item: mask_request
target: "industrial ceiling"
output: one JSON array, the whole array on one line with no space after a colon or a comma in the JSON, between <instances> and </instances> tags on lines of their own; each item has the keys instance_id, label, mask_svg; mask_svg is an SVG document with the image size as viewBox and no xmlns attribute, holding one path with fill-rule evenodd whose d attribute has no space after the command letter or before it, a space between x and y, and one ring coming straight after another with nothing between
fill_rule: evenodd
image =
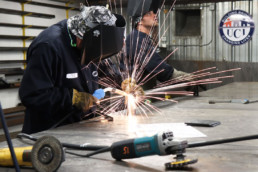
<instances>
[{"instance_id":1,"label":"industrial ceiling","mask_svg":"<svg viewBox=\"0 0 258 172\"><path fill-rule=\"evenodd\" d=\"M121 3L124 6L126 6L128 0L51 0L54 1L63 2L68 3L66 2L84 3L88 3L90 5L106 5L106 4L111 2L112 4L116 3L117 6L120 6ZM242 1L240 0L176 0L176 4L186 4L203 3L208 3L225 2L229 2ZM174 3L174 0L167 0L164 2L168 5L170 5ZM244 1L249 1L247 0L241 0Z\"/></svg>"}]
</instances>

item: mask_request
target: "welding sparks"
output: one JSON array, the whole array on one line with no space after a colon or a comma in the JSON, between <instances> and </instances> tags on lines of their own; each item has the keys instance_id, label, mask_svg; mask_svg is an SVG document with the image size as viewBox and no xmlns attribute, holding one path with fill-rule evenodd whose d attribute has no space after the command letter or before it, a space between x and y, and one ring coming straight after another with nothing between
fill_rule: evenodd
<instances>
[{"instance_id":1,"label":"welding sparks","mask_svg":"<svg viewBox=\"0 0 258 172\"><path fill-rule=\"evenodd\" d=\"M150 80L165 71L164 69L157 71L161 64L173 55L178 49L177 48L164 58L161 63L157 64L147 75L143 74L146 72L146 67L150 62L153 55L156 51L160 41L157 35L153 39L156 44L154 47L148 48L148 42L152 40L150 36L154 33L155 26L151 27L149 38L148 36L143 40L139 50L134 56L131 48L127 53L124 47L122 51L111 59L105 60L96 65L104 76L99 78L98 84L104 87L107 92L111 92L111 96L100 101L100 108L99 113L106 115L119 111L122 115L124 111L128 116L130 128L134 128L137 122L136 116L136 109L142 117L148 117L148 114L154 114L153 111L162 114L160 110L151 103L146 103L146 100L155 99L161 101L168 101L177 103L177 101L170 99L166 99L164 95L185 95L187 96L195 94L191 91L175 91L174 89L194 86L199 85L215 84L222 83L222 79L233 78L233 75L219 76L218 75L240 70L240 68L218 71L216 67L211 67L193 72L187 75L174 78L158 84L151 90L143 91L141 87L145 85ZM164 20L160 27L161 28L165 27L165 23L177 0L175 0L173 4L166 15ZM139 34L136 40L130 40L130 45L131 47L136 44L136 48L139 43ZM117 13L117 2L114 3L115 10ZM169 27L163 29L166 31L160 37L164 36ZM164 0L160 9L164 8L165 1ZM102 70L101 65L106 67L106 71ZM109 5L112 9L112 2L109 0ZM122 13L122 5L121 8L121 15ZM124 68L121 68L122 64ZM211 70L217 70L214 72Z\"/></svg>"},{"instance_id":2,"label":"welding sparks","mask_svg":"<svg viewBox=\"0 0 258 172\"><path fill-rule=\"evenodd\" d=\"M135 115L136 107L136 97L131 94L128 94L127 99L127 107L128 111L127 109L128 115L129 116L134 116Z\"/></svg>"},{"instance_id":3,"label":"welding sparks","mask_svg":"<svg viewBox=\"0 0 258 172\"><path fill-rule=\"evenodd\" d=\"M128 125L127 123L128 128L128 131L131 132L135 132L136 130L138 121L136 116L128 114L130 115L128 116L127 117L128 121L127 119Z\"/></svg>"}]
</instances>

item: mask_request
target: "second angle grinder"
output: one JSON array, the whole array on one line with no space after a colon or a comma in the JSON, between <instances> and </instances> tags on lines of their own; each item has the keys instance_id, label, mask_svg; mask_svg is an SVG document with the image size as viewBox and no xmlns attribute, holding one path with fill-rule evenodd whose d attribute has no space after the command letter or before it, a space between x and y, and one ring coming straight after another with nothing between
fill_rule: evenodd
<instances>
[{"instance_id":1,"label":"second angle grinder","mask_svg":"<svg viewBox=\"0 0 258 172\"><path fill-rule=\"evenodd\" d=\"M37 140L33 146L23 147L15 147L14 149L17 159L19 166L33 167L36 171L41 172L52 172L57 171L63 161L65 160L62 145L55 137L51 136L43 136ZM1 148L0 151L0 166L14 166L11 155L9 149L10 148Z\"/></svg>"}]
</instances>

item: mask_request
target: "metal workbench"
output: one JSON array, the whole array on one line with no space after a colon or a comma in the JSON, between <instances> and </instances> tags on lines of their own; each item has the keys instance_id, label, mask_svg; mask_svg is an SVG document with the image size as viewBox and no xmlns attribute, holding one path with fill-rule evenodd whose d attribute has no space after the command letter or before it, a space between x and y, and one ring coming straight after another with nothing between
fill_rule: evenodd
<instances>
[{"instance_id":1,"label":"metal workbench","mask_svg":"<svg viewBox=\"0 0 258 172\"><path fill-rule=\"evenodd\" d=\"M221 87L202 92L199 97L188 96L175 98L179 103L165 102L155 102L154 104L161 109L163 115L157 114L149 114L148 118L138 115L138 123L144 124L159 123L182 123L196 119L205 120L216 120L221 122L221 125L214 127L193 127L208 136L207 137L193 138L187 139L189 143L193 142L235 137L258 134L258 103L245 104L237 103L227 103L209 104L207 101L217 99L242 99L246 98L252 100L258 99L258 82L236 82ZM198 158L198 162L189 166L188 168L178 171L209 172L227 172L231 171L238 172L258 172L258 140L250 140L239 142L209 146L198 148L190 148L185 151L188 158ZM126 116L118 116L114 115L114 121L105 123L84 121L35 134L35 136L51 135L56 137L62 142L78 144L89 143L101 145L110 145L116 141L136 137L135 133L128 131L128 122ZM82 158L66 154L66 160L62 164L58 171L65 172L69 172L73 171L78 172L86 171L99 172L107 171L120 172L160 171L165 171L164 163L174 161L173 156L152 156L126 160L122 161L117 161L112 158L109 152L97 155L90 158ZM13 141L15 146L20 146L25 144L15 139ZM0 171L14 171L13 169L0 167ZM1 142L0 147L7 147L6 142ZM34 171L30 169L22 169L22 171ZM86 152L80 151L77 153L86 154Z\"/></svg>"}]
</instances>

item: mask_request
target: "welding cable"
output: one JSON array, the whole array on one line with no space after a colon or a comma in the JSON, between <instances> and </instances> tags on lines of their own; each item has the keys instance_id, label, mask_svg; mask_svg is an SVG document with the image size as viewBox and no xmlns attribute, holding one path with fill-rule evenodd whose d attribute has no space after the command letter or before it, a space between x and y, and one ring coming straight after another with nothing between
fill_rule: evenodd
<instances>
[{"instance_id":1,"label":"welding cable","mask_svg":"<svg viewBox=\"0 0 258 172\"><path fill-rule=\"evenodd\" d=\"M189 143L187 148L192 148L206 146L220 144L228 143L233 142L243 141L250 140L258 139L258 135L249 135L251 136L247 136L232 138L217 140L203 142L193 143ZM64 147L76 149L81 150L97 150L94 152L90 153L86 155L84 155L85 157L89 157L96 154L103 153L109 151L110 151L110 147L106 146L102 146L86 145L79 145L63 143L62 144Z\"/></svg>"},{"instance_id":2,"label":"welding cable","mask_svg":"<svg viewBox=\"0 0 258 172\"><path fill-rule=\"evenodd\" d=\"M94 145L83 144L81 145L66 143L61 143L63 147L70 148L70 149L83 150L99 150L105 148L109 147L108 146ZM34 141L37 141L38 139L37 137L33 136L23 133L19 133L17 136L17 138L22 139L26 138L27 139Z\"/></svg>"},{"instance_id":3,"label":"welding cable","mask_svg":"<svg viewBox=\"0 0 258 172\"><path fill-rule=\"evenodd\" d=\"M63 147L70 148L70 149L83 150L100 150L108 147L109 146L94 145L85 145L87 144L80 145L65 143L61 143Z\"/></svg>"},{"instance_id":4,"label":"welding cable","mask_svg":"<svg viewBox=\"0 0 258 172\"><path fill-rule=\"evenodd\" d=\"M98 150L91 153L85 154L86 155L79 154L72 152L66 150L66 153L77 156L84 157L88 157L98 154L107 152L111 151L111 147L105 147L107 148L103 148Z\"/></svg>"},{"instance_id":5,"label":"welding cable","mask_svg":"<svg viewBox=\"0 0 258 172\"><path fill-rule=\"evenodd\" d=\"M52 129L57 127L68 118L74 114L81 112L78 110L80 109L74 109L63 118L51 127L48 129Z\"/></svg>"},{"instance_id":6,"label":"welding cable","mask_svg":"<svg viewBox=\"0 0 258 172\"><path fill-rule=\"evenodd\" d=\"M3 128L5 135L8 145L10 151L14 166L15 166L16 172L20 172L19 164L18 163L15 152L13 146L10 136L7 125L5 119L4 114L2 110L2 106L0 102L0 112L1 120Z\"/></svg>"},{"instance_id":7,"label":"welding cable","mask_svg":"<svg viewBox=\"0 0 258 172\"><path fill-rule=\"evenodd\" d=\"M250 136L246 136L240 137L232 138L217 140L202 142L192 143L188 144L188 148L202 147L205 146L220 144L233 142L244 141L249 140L258 139L258 135L248 135Z\"/></svg>"},{"instance_id":8,"label":"welding cable","mask_svg":"<svg viewBox=\"0 0 258 172\"><path fill-rule=\"evenodd\" d=\"M19 133L16 137L20 139L21 139L25 138L33 141L37 141L39 139L35 137L25 133Z\"/></svg>"}]
</instances>

